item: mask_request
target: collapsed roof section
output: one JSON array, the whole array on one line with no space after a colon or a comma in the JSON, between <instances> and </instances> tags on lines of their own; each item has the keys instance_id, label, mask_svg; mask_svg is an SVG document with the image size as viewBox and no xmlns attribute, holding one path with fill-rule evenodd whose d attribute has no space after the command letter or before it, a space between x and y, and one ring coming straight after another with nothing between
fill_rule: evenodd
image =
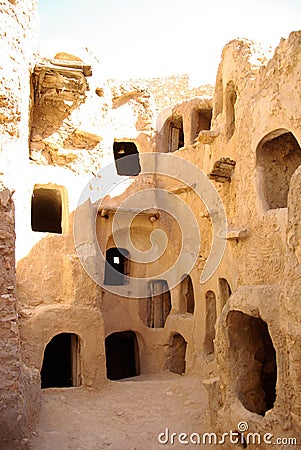
<instances>
[{"instance_id":1,"label":"collapsed roof section","mask_svg":"<svg viewBox=\"0 0 301 450\"><path fill-rule=\"evenodd\" d=\"M35 100L37 102L48 99L54 101L74 101L85 96L85 93L89 88L86 78L92 75L92 71L91 66L79 61L71 61L55 59L46 59L42 58L36 65L33 73L33 77Z\"/></svg>"}]
</instances>

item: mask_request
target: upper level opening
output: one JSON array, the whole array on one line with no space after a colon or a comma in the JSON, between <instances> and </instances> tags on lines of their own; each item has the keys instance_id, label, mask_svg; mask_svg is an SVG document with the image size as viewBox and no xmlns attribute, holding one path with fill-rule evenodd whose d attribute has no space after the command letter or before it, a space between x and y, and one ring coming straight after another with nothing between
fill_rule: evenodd
<instances>
[{"instance_id":1,"label":"upper level opening","mask_svg":"<svg viewBox=\"0 0 301 450\"><path fill-rule=\"evenodd\" d=\"M126 276L129 275L129 253L126 249L113 247L114 248L109 248L106 252L105 274L104 277L104 285L112 285L117 286L126 284Z\"/></svg>"},{"instance_id":2,"label":"upper level opening","mask_svg":"<svg viewBox=\"0 0 301 450\"><path fill-rule=\"evenodd\" d=\"M119 142L115 141L113 145L113 150L114 154L115 164L118 175L127 176L134 176L138 175L141 171L140 161L139 157L139 153L137 148L134 142Z\"/></svg>"},{"instance_id":3,"label":"upper level opening","mask_svg":"<svg viewBox=\"0 0 301 450\"><path fill-rule=\"evenodd\" d=\"M292 175L301 163L301 149L296 139L292 133L285 129L277 129L265 136L258 145L256 154L257 160L258 180L259 184L258 189L265 210L283 208L287 208L287 201L290 182Z\"/></svg>"},{"instance_id":4,"label":"upper level opening","mask_svg":"<svg viewBox=\"0 0 301 450\"><path fill-rule=\"evenodd\" d=\"M62 186L40 185L35 185L32 196L31 205L31 227L33 231L57 233L61 234L66 226L66 215L64 197L66 198L66 190Z\"/></svg>"},{"instance_id":5,"label":"upper level opening","mask_svg":"<svg viewBox=\"0 0 301 450\"><path fill-rule=\"evenodd\" d=\"M183 120L181 116L170 116L166 121L163 130L163 147L165 152L173 152L184 146L184 139Z\"/></svg>"},{"instance_id":6,"label":"upper level opening","mask_svg":"<svg viewBox=\"0 0 301 450\"><path fill-rule=\"evenodd\" d=\"M199 109L195 108L192 110L191 117L191 138L192 136L191 143L193 143L194 142L201 130L210 130L211 125L212 113L212 108L208 109Z\"/></svg>"},{"instance_id":7,"label":"upper level opening","mask_svg":"<svg viewBox=\"0 0 301 450\"><path fill-rule=\"evenodd\" d=\"M169 128L169 135L168 150L169 152L173 152L184 146L184 136L183 125L183 121L181 117L177 117L170 121Z\"/></svg>"}]
</instances>

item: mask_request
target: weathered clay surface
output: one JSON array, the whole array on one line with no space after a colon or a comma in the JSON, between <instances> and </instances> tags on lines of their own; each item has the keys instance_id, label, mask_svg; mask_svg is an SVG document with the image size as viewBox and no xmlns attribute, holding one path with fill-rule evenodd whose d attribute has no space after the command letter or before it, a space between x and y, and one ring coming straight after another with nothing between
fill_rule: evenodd
<instances>
[{"instance_id":1,"label":"weathered clay surface","mask_svg":"<svg viewBox=\"0 0 301 450\"><path fill-rule=\"evenodd\" d=\"M239 422L246 421L253 432L271 432L277 437L301 437L300 344L300 315L298 304L300 297L301 232L300 228L301 144L300 96L301 32L295 32L280 43L273 55L264 53L261 47L246 39L231 41L224 47L215 85L190 89L187 76L148 80L104 80L101 75L101 64L86 50L53 49L53 54L36 56L36 2L4 2L1 10L11 33L2 36L4 61L0 83L1 172L5 187L1 191L0 269L1 309L2 404L7 406L3 414L3 428L9 429L13 420L19 420L20 426L12 437L16 448L25 446L29 428L35 419L32 408L38 412L40 375L44 383L43 364L54 337L69 335L72 357L71 385L104 390L108 383L108 337L114 334L123 344L134 334L135 375L169 371L200 376L208 390L211 421L217 431L235 430ZM143 264L117 253L114 258L123 261L123 275L145 278L150 295L140 298L125 277L123 296L110 291L109 284L104 285L106 252L117 246L115 239L123 239L129 230L120 219L115 235L112 229L118 209L124 218L137 213L130 225L132 244L143 253L151 249L151 233L162 229L169 240L165 252L153 263ZM200 249L191 273L176 273L178 284L168 289L163 273L177 261L182 249L181 230L176 218L158 206L154 191L141 206L144 210L127 207L125 201L149 189L162 189L189 207L200 234ZM214 274L204 283L200 279L210 253L213 234L211 217L215 213L195 194L196 182L184 183L185 161L194 164L214 186L222 201L227 217L227 231L220 237L226 241L225 252ZM150 152L173 153L182 164L177 179L158 173L143 173L142 155ZM117 180L114 189L106 192L100 205L93 177L102 179L105 167L110 166ZM135 155L136 173L124 174L120 158L129 148ZM79 198L86 187L91 194L91 200ZM14 232L16 236L16 277L14 271ZM16 226L13 221L13 189L16 212ZM58 217L55 230L51 229L53 217ZM101 286L97 285L83 268L83 260L86 269Z\"/></svg>"},{"instance_id":2,"label":"weathered clay surface","mask_svg":"<svg viewBox=\"0 0 301 450\"><path fill-rule=\"evenodd\" d=\"M39 409L38 372L28 368L22 362L20 348L20 335L18 323L18 312L16 295L15 264L14 252L15 248L14 206L11 192L1 184L0 189L0 286L1 308L1 326L0 331L1 335L0 370L0 446L6 449L19 449L28 447L29 430L36 421Z\"/></svg>"},{"instance_id":3,"label":"weathered clay surface","mask_svg":"<svg viewBox=\"0 0 301 450\"><path fill-rule=\"evenodd\" d=\"M12 194L16 188L15 181L19 174L19 170L28 156L27 150L28 142L30 91L30 72L34 66L34 53L36 49L37 26L37 3L33 1L23 2L3 1L0 6L1 24L0 36L1 44L0 84L0 154L1 176L0 199L0 282L1 311L0 324L1 343L0 348L0 447L8 450L23 449L28 448L29 442L30 430L36 423L39 412L40 395L39 382L39 372L25 366L21 353L21 343L19 325L19 308L17 302L15 264L15 198Z\"/></svg>"}]
</instances>

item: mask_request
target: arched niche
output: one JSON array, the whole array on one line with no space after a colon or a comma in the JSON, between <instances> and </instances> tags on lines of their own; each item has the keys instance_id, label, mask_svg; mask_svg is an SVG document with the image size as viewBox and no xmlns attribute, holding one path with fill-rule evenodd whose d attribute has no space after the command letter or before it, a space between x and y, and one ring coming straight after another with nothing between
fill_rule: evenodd
<instances>
[{"instance_id":1,"label":"arched niche","mask_svg":"<svg viewBox=\"0 0 301 450\"><path fill-rule=\"evenodd\" d=\"M277 369L276 352L269 331L267 323L260 318L251 316L239 311L230 311L228 315L226 323L230 346L229 353L229 363L232 368L236 386L236 391L239 399L245 408L251 412L264 416L267 411L273 408L276 398Z\"/></svg>"},{"instance_id":2,"label":"arched niche","mask_svg":"<svg viewBox=\"0 0 301 450\"><path fill-rule=\"evenodd\" d=\"M285 129L278 129L271 132L263 138L257 146L256 155L256 161L258 180L258 193L265 211L273 209L286 208L289 188L291 178L296 169L301 165L301 150L298 142L293 134L289 131Z\"/></svg>"},{"instance_id":3,"label":"arched niche","mask_svg":"<svg viewBox=\"0 0 301 450\"><path fill-rule=\"evenodd\" d=\"M179 312L181 313L185 313L194 314L195 304L194 295L194 291L192 281L190 276L188 275L184 275L181 282L180 287L180 299Z\"/></svg>"}]
</instances>

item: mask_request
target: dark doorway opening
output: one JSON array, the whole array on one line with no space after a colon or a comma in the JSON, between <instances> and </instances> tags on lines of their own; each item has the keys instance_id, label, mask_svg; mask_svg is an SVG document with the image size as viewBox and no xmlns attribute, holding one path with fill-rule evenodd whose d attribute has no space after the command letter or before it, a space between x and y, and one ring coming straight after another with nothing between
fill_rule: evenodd
<instances>
[{"instance_id":1,"label":"dark doorway opening","mask_svg":"<svg viewBox=\"0 0 301 450\"><path fill-rule=\"evenodd\" d=\"M77 335L69 333L62 333L53 337L51 341L47 345L45 349L43 363L41 371L41 388L64 387L71 387L80 386L80 365L79 354L80 350L79 345L79 340Z\"/></svg>"},{"instance_id":2,"label":"dark doorway opening","mask_svg":"<svg viewBox=\"0 0 301 450\"><path fill-rule=\"evenodd\" d=\"M228 316L227 321L227 325L231 351L229 361L230 364L236 367L235 372L236 387L240 400L245 407L250 411L264 416L267 411L273 408L276 397L277 367L276 360L276 352L269 331L267 323L260 318L256 318L243 313L239 311L231 311Z\"/></svg>"},{"instance_id":3,"label":"dark doorway opening","mask_svg":"<svg viewBox=\"0 0 301 450\"><path fill-rule=\"evenodd\" d=\"M185 360L187 343L181 334L174 334L171 338L168 351L167 358L167 366L168 370L174 373L181 375L185 373L186 367L186 362Z\"/></svg>"},{"instance_id":4,"label":"dark doorway opening","mask_svg":"<svg viewBox=\"0 0 301 450\"><path fill-rule=\"evenodd\" d=\"M56 189L44 188L35 188L33 192L32 198L31 211L31 226L33 231L44 232L58 233L62 233L62 199L60 190Z\"/></svg>"},{"instance_id":5,"label":"dark doorway opening","mask_svg":"<svg viewBox=\"0 0 301 450\"><path fill-rule=\"evenodd\" d=\"M107 378L110 380L117 380L136 376L140 374L139 352L137 339L135 333L132 331L126 331L122 332L117 332L110 335L105 339L106 358Z\"/></svg>"},{"instance_id":6,"label":"dark doorway opening","mask_svg":"<svg viewBox=\"0 0 301 450\"><path fill-rule=\"evenodd\" d=\"M113 247L107 250L106 253L105 274L104 279L104 285L124 285L126 280L124 276L129 275L129 253L126 249Z\"/></svg>"},{"instance_id":7,"label":"dark doorway opening","mask_svg":"<svg viewBox=\"0 0 301 450\"><path fill-rule=\"evenodd\" d=\"M134 142L114 142L113 147L116 169L118 175L129 176L134 176L138 175L141 171L141 169L138 150Z\"/></svg>"}]
</instances>

